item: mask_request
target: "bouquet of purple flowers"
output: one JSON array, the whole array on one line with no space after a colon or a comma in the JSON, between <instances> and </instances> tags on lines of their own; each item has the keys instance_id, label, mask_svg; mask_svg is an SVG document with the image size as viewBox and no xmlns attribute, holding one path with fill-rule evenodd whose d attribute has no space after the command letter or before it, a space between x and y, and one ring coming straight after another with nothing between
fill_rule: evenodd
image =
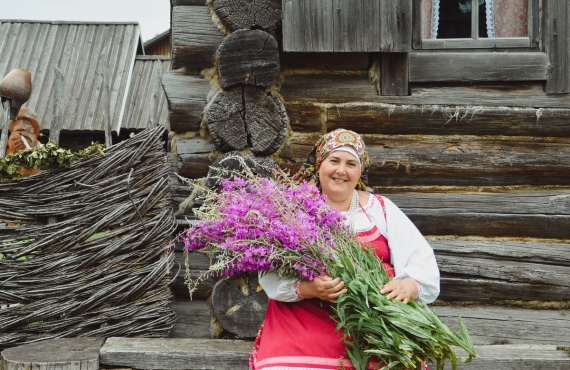
<instances>
[{"instance_id":1,"label":"bouquet of purple flowers","mask_svg":"<svg viewBox=\"0 0 570 370\"><path fill-rule=\"evenodd\" d=\"M372 356L385 364L387 369L415 369L426 359L437 362L438 369L443 369L445 360L450 359L455 370L457 358L451 346L462 347L470 355L466 362L476 355L470 338L459 316L461 334L447 327L430 308L421 302L411 301L407 304L387 299L379 290L390 279L372 250L366 250L360 246L349 229L343 222L345 216L327 204L317 188L309 183L294 183L282 172L276 170L276 180L256 177L251 174L223 181L218 192L208 190L204 204L194 212L201 219L181 236L187 248L208 251L214 257L208 273L229 276L250 271L262 272L271 270L284 277L311 280L325 273L333 277L340 276L349 290L334 303L335 318L346 339L347 355L357 369L367 369ZM193 281L187 277L191 295L200 279Z\"/></svg>"}]
</instances>

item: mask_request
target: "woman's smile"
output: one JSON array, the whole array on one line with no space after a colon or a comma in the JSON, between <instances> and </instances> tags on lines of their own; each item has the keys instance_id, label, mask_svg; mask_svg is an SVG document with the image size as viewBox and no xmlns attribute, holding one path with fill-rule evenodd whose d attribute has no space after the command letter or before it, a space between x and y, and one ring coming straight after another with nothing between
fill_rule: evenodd
<instances>
[{"instance_id":1,"label":"woman's smile","mask_svg":"<svg viewBox=\"0 0 570 370\"><path fill-rule=\"evenodd\" d=\"M345 151L338 150L331 153L323 161L318 172L322 193L332 200L343 200L343 198L351 198L355 188L361 175L360 161L353 155Z\"/></svg>"}]
</instances>

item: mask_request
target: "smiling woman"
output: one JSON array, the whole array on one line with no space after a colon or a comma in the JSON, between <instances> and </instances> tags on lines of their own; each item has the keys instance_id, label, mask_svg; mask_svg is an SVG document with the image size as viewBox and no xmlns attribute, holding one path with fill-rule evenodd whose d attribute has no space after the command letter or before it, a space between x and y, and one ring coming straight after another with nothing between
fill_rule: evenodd
<instances>
[{"instance_id":1,"label":"smiling woman","mask_svg":"<svg viewBox=\"0 0 570 370\"><path fill-rule=\"evenodd\" d=\"M295 180L312 182L318 187L329 205L340 211L361 245L374 250L375 255L383 261L383 265L393 279L382 287L381 293L392 299L407 303L411 300L421 300L429 303L434 301L439 293L439 272L432 248L413 224L396 205L387 198L369 193L366 184L370 164L364 141L357 133L339 128L320 138L301 169L295 176ZM318 276L312 280L283 278L275 273L265 273L260 278L260 283L270 299L264 323L256 340L250 359L250 368L270 370L295 369L301 370L355 368L346 356L342 330L336 330L337 323L331 318L332 310L331 303L348 291L340 277L333 278L327 275ZM371 368L379 364L372 361Z\"/></svg>"}]
</instances>

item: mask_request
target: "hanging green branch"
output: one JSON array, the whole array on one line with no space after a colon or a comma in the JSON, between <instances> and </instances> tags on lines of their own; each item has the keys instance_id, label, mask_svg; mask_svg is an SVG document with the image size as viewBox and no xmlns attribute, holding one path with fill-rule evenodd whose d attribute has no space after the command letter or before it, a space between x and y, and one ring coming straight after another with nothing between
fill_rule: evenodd
<instances>
[{"instance_id":1,"label":"hanging green branch","mask_svg":"<svg viewBox=\"0 0 570 370\"><path fill-rule=\"evenodd\" d=\"M103 144L95 143L85 149L80 150L76 152L60 148L52 140L45 145L39 146L20 152L8 155L4 158L0 158L0 182L10 182L24 177L16 171L20 169L28 169L39 168L43 166L56 167L68 167L76 160L90 156L95 153L99 153L104 156L103 150L105 147Z\"/></svg>"}]
</instances>

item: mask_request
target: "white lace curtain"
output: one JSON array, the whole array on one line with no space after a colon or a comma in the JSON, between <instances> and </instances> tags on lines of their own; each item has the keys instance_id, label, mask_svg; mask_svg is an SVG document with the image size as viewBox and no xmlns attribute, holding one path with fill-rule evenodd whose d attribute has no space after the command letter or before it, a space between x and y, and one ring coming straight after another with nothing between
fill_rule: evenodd
<instances>
[{"instance_id":1,"label":"white lace curtain","mask_svg":"<svg viewBox=\"0 0 570 370\"><path fill-rule=\"evenodd\" d=\"M528 0L484 0L486 7L486 21L488 37L493 38L520 37L528 37ZM422 0L422 37L425 39L436 39L439 25L439 14L440 0Z\"/></svg>"}]
</instances>

